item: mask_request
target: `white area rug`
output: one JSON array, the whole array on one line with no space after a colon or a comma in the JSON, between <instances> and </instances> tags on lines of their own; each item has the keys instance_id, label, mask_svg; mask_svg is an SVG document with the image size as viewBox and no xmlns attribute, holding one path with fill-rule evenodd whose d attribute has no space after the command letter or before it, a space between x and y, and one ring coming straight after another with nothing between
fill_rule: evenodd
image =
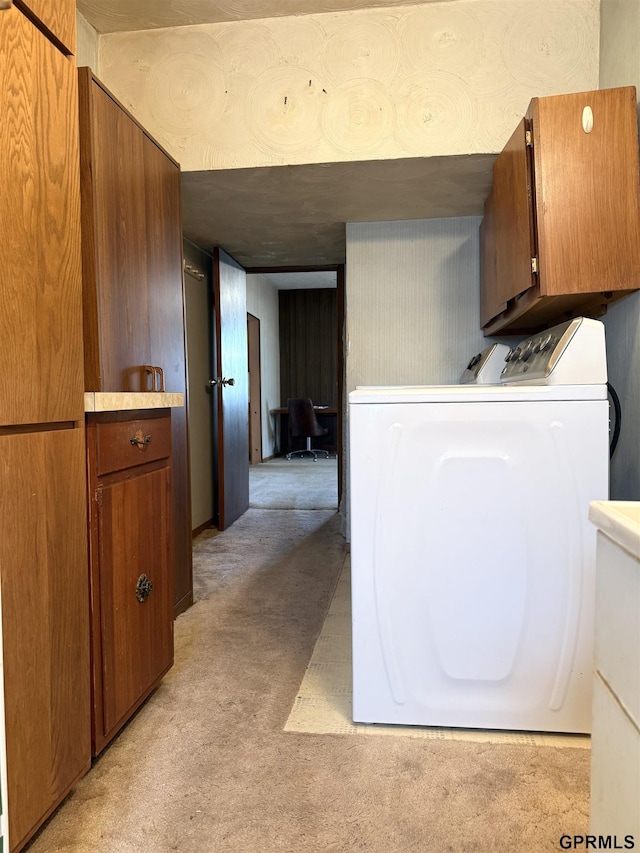
<instances>
[{"instance_id":1,"label":"white area rug","mask_svg":"<svg viewBox=\"0 0 640 853\"><path fill-rule=\"evenodd\" d=\"M285 509L316 510L337 509L338 503L337 480L337 459L319 459L315 462L310 458L295 458L290 461L280 457L249 467L249 481L250 507L262 509Z\"/></svg>"},{"instance_id":2,"label":"white area rug","mask_svg":"<svg viewBox=\"0 0 640 853\"><path fill-rule=\"evenodd\" d=\"M284 730L320 734L340 734L404 736L404 737L539 746L590 748L590 737L586 735L574 735L429 727L361 724L353 722L351 717L352 691L350 576L350 563L347 557L325 621Z\"/></svg>"}]
</instances>

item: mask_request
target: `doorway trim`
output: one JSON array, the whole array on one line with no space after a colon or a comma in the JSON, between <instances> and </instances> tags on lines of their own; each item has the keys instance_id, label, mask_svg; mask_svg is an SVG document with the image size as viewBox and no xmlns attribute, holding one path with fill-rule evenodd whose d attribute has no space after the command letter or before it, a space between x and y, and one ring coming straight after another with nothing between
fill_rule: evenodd
<instances>
[{"instance_id":1,"label":"doorway trim","mask_svg":"<svg viewBox=\"0 0 640 853\"><path fill-rule=\"evenodd\" d=\"M247 311L247 332L248 354L249 388L249 461L251 465L262 463L262 411L261 388L260 337L260 319Z\"/></svg>"}]
</instances>

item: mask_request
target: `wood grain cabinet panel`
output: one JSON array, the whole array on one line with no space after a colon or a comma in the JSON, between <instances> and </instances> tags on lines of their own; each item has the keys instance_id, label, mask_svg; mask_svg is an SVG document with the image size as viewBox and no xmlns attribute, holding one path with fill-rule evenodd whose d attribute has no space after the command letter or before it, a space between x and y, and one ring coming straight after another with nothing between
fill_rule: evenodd
<instances>
[{"instance_id":1,"label":"wood grain cabinet panel","mask_svg":"<svg viewBox=\"0 0 640 853\"><path fill-rule=\"evenodd\" d=\"M90 766L90 691L85 452L84 428L0 435L0 492L3 501L0 516L0 562L5 682L9 825L12 852L21 848Z\"/></svg>"},{"instance_id":2,"label":"wood grain cabinet panel","mask_svg":"<svg viewBox=\"0 0 640 853\"><path fill-rule=\"evenodd\" d=\"M576 315L599 316L606 312L607 304L640 288L640 218L638 164L638 140L635 86L532 99L525 117L494 164L492 198L494 225L484 228L481 236L483 257L492 257L496 275L481 282L481 324L486 334L530 332Z\"/></svg>"},{"instance_id":3,"label":"wood grain cabinet panel","mask_svg":"<svg viewBox=\"0 0 640 853\"><path fill-rule=\"evenodd\" d=\"M74 65L15 7L0 13L0 216L0 358L0 424L15 425L83 419L82 340L80 230L80 198L78 159L77 90Z\"/></svg>"},{"instance_id":4,"label":"wood grain cabinet panel","mask_svg":"<svg viewBox=\"0 0 640 853\"><path fill-rule=\"evenodd\" d=\"M34 18L43 25L54 40L59 43L61 50L66 54L76 54L76 5L74 0L16 0L16 6L24 10L27 15Z\"/></svg>"},{"instance_id":5,"label":"wood grain cabinet panel","mask_svg":"<svg viewBox=\"0 0 640 853\"><path fill-rule=\"evenodd\" d=\"M179 166L149 135L87 68L79 68L79 73L85 381L87 391L152 391L151 378L145 367L153 364L164 370L165 391L186 393L186 373ZM173 410L172 424L176 613L192 604L191 529L186 407Z\"/></svg>"},{"instance_id":6,"label":"wood grain cabinet panel","mask_svg":"<svg viewBox=\"0 0 640 853\"><path fill-rule=\"evenodd\" d=\"M93 690L94 701L92 735L94 754L98 754L151 692L173 663L173 574L170 416L165 409L151 417L129 413L112 421L110 415L88 416L87 439L89 466L90 520L90 553ZM122 466L123 455L132 449L129 437L141 430L163 438L153 449L153 442L134 451L127 467Z\"/></svg>"}]
</instances>

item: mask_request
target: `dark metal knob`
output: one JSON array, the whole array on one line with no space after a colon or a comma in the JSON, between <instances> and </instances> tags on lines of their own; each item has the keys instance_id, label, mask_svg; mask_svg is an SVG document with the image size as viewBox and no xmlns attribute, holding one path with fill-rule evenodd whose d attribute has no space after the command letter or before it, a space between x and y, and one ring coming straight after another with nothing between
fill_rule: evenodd
<instances>
[{"instance_id":1,"label":"dark metal knob","mask_svg":"<svg viewBox=\"0 0 640 853\"><path fill-rule=\"evenodd\" d=\"M136 598L138 602L143 603L150 595L153 589L153 584L145 574L142 574L138 579L136 585Z\"/></svg>"}]
</instances>

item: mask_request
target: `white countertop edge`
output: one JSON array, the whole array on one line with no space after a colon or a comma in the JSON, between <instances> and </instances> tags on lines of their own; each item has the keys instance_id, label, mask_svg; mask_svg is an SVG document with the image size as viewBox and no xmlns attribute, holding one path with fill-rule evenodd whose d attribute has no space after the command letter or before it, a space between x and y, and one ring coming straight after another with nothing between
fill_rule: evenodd
<instances>
[{"instance_id":1,"label":"white countertop edge","mask_svg":"<svg viewBox=\"0 0 640 853\"><path fill-rule=\"evenodd\" d=\"M636 559L640 561L640 502L630 501L595 501L590 503L589 512L589 520L597 526L602 533L621 547Z\"/></svg>"},{"instance_id":2,"label":"white countertop edge","mask_svg":"<svg viewBox=\"0 0 640 853\"><path fill-rule=\"evenodd\" d=\"M99 412L182 407L184 403L184 394L172 392L84 392L84 409L85 413Z\"/></svg>"}]
</instances>

